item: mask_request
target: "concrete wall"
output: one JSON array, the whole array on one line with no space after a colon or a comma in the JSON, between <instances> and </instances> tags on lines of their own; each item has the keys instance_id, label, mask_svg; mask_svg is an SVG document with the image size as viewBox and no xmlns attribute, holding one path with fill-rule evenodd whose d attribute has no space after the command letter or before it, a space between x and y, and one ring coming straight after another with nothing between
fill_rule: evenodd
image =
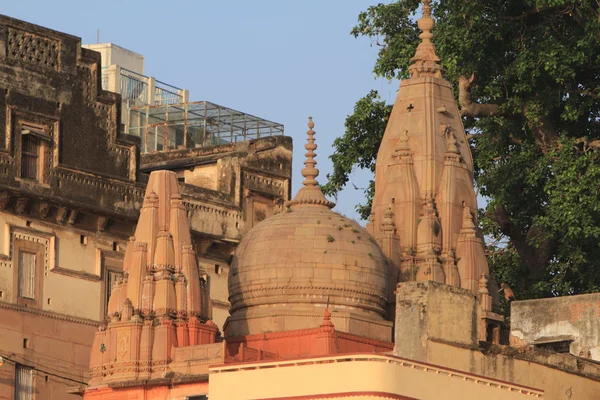
<instances>
[{"instance_id":1,"label":"concrete wall","mask_svg":"<svg viewBox=\"0 0 600 400\"><path fill-rule=\"evenodd\" d=\"M101 63L102 67L113 65L117 65L143 75L144 73L144 58L142 55L126 49L112 43L102 43L98 44L92 44L82 45L83 48L87 48L101 53Z\"/></svg>"},{"instance_id":2,"label":"concrete wall","mask_svg":"<svg viewBox=\"0 0 600 400\"><path fill-rule=\"evenodd\" d=\"M571 340L570 349L571 354L600 361L600 293L591 294L511 302L511 345L515 346L530 345L567 340Z\"/></svg>"}]
</instances>

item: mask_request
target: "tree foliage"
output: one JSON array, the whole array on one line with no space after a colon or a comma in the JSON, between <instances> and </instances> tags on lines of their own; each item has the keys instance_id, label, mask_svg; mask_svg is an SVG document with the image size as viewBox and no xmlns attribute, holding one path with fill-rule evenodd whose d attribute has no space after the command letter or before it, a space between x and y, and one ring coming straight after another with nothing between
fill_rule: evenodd
<instances>
[{"instance_id":1,"label":"tree foliage","mask_svg":"<svg viewBox=\"0 0 600 400\"><path fill-rule=\"evenodd\" d=\"M600 291L600 39L600 0L438 0L432 4L436 25L434 42L442 61L445 79L456 84L456 94L475 159L475 177L480 193L489 199L486 209L479 212L482 228L490 243L487 248L490 265L496 280L509 283L519 298ZM419 0L400 0L389 4L374 5L359 15L358 23L351 32L354 36L365 36L381 48L373 71L377 76L405 78L418 41L415 13L419 6ZM354 112L346 121L346 133L335 141L334 168L324 189L327 194L336 194L348 181L349 175L355 167L374 170L374 162L390 109L373 91L357 102ZM368 216L373 190L373 184L367 194L368 203L358 207L363 217Z\"/></svg>"}]
</instances>

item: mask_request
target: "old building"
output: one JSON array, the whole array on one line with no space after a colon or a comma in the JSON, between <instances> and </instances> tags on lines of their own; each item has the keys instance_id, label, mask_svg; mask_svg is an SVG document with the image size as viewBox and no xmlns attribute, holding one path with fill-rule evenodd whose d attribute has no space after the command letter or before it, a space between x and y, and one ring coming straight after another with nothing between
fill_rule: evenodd
<instances>
[{"instance_id":1,"label":"old building","mask_svg":"<svg viewBox=\"0 0 600 400\"><path fill-rule=\"evenodd\" d=\"M302 188L289 200L289 140L279 136L208 148L195 146L227 135L218 128L181 134L176 123L161 121L162 134L145 124L139 142L114 130L115 141L129 139L131 152L161 142L164 150L141 155L138 163L129 163L133 175L120 180L139 191L114 198L99 190L85 202L75 203L85 186L74 194L64 221L55 219L61 204L55 199L45 218L34 213L45 192L23 195L23 177L7 190L6 214L31 217L22 229L34 229L52 217L54 229L84 229L84 222L98 224L97 213L107 216L102 232L116 237L117 227L127 234L121 271L109 296L107 318L100 323L92 318L77 332L68 330L84 324L74 317L35 307L35 299L19 298L6 307L15 321L0 325L4 332L19 327L10 345L20 350L9 359L33 357L28 347L43 340L58 341L66 330L71 348L62 347L64 354L90 358L88 374L74 380L67 394L54 385L53 398L77 396L92 400L129 399L278 400L287 399L511 399L592 400L600 394L600 366L595 360L597 345L597 297L556 299L555 313L539 318L531 313L546 309L545 303L525 302L513 306L516 319L508 346L500 337L500 317L495 311L497 287L489 278L482 237L478 231L471 156L449 81L445 81L432 39L435 23L427 0L418 24L422 32L409 79L402 81L377 160L375 198L372 217L367 229L335 212L317 184L315 125L309 117ZM6 256L7 270L24 271L15 278L19 294L48 290L31 277L43 246L17 242L17 255ZM234 248L227 280L228 313L220 335L216 303L225 293L213 290L203 259L226 260ZM27 366L19 362L2 375L4 382L15 382L22 399L49 396L40 365L33 380ZM54 293L48 305L71 300L76 289ZM229 207L229 214L215 224L209 207ZM97 260L71 261L90 276ZM48 265L48 278L83 279L69 271L56 275ZM9 29L35 29L22 23L5 19ZM538 348L545 337L535 330L547 332L555 345ZM580 355L568 354L561 345L567 340ZM148 103L140 115L163 112ZM81 233L79 246L88 246L93 236ZM61 236L57 236L56 259L61 260ZM60 34L37 30L51 39ZM117 110L119 98L113 95L112 108ZM88 172L89 182L102 176ZM135 126L130 114L128 133ZM282 192L272 191L280 181ZM60 177L60 190L68 180Z\"/></svg>"},{"instance_id":2,"label":"old building","mask_svg":"<svg viewBox=\"0 0 600 400\"><path fill-rule=\"evenodd\" d=\"M88 381L89 356L94 333L105 318L112 287L123 279L123 257L134 233L150 172L160 168L176 172L183 204L191 227L191 245L196 253L202 289L212 298L210 314L220 330L229 312L227 281L231 256L245 231L282 208L283 202L289 199L292 143L278 124L207 102L175 102L154 83L154 103L123 102L122 90L102 91L101 54L82 47L79 38L0 15L0 120L5 128L0 130L0 354L5 363L0 369L0 399L13 399L15 386L23 394L31 387L38 399L65 398L67 386ZM123 112L128 116L133 106L147 107L136 123L137 131L121 126ZM162 145L145 146L151 134L162 137ZM167 113L171 116L159 128L152 119ZM125 63L114 46L111 56L114 63ZM176 110L186 110L186 118L178 118Z\"/></svg>"}]
</instances>

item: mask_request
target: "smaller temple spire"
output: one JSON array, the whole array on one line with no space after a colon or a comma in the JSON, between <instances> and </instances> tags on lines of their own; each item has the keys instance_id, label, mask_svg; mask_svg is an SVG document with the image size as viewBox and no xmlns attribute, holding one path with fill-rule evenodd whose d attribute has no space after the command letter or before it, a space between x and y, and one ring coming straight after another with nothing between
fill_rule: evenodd
<instances>
[{"instance_id":1,"label":"smaller temple spire","mask_svg":"<svg viewBox=\"0 0 600 400\"><path fill-rule=\"evenodd\" d=\"M412 65L408 68L412 76L433 76L441 78L441 68L440 63L441 59L437 55L435 47L432 41L434 36L432 32L435 26L435 21L431 15L431 0L423 0L422 16L418 21L418 26L422 33L418 36L421 40L417 48L415 55L411 60Z\"/></svg>"},{"instance_id":2,"label":"smaller temple spire","mask_svg":"<svg viewBox=\"0 0 600 400\"><path fill-rule=\"evenodd\" d=\"M305 168L302 169L301 173L305 179L303 182L303 186L298 192L292 201L288 202L286 206L291 206L301 204L309 204L324 205L330 208L334 208L335 204L326 199L318 185L316 178L319 174L319 170L315 166L317 163L315 159L317 146L314 139L315 131L313 130L314 124L311 117L309 117L307 136L308 136L307 143L305 146L307 153L305 154L306 158L304 162Z\"/></svg>"}]
</instances>

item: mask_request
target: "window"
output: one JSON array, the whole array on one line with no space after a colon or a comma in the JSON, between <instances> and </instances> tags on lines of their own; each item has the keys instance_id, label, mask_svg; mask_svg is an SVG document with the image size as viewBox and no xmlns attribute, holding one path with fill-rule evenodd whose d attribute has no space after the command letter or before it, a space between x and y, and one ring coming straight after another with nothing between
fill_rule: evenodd
<instances>
[{"instance_id":1,"label":"window","mask_svg":"<svg viewBox=\"0 0 600 400\"><path fill-rule=\"evenodd\" d=\"M36 293L36 253L32 253L24 251L19 252L18 269L18 296L22 298L31 299L35 299Z\"/></svg>"},{"instance_id":2,"label":"window","mask_svg":"<svg viewBox=\"0 0 600 400\"><path fill-rule=\"evenodd\" d=\"M40 153L39 139L32 135L28 134L22 134L22 146L21 169L21 178L37 180L39 179L38 172Z\"/></svg>"},{"instance_id":3,"label":"window","mask_svg":"<svg viewBox=\"0 0 600 400\"><path fill-rule=\"evenodd\" d=\"M539 343L533 344L537 348L542 349L559 353L570 353L570 347L572 340L570 339L568 340L560 340L552 342Z\"/></svg>"},{"instance_id":4,"label":"window","mask_svg":"<svg viewBox=\"0 0 600 400\"><path fill-rule=\"evenodd\" d=\"M51 139L46 129L37 126L29 125L21 125L21 178L39 181L43 181L44 149L46 149Z\"/></svg>"},{"instance_id":5,"label":"window","mask_svg":"<svg viewBox=\"0 0 600 400\"><path fill-rule=\"evenodd\" d=\"M122 272L108 269L106 271L106 292L105 311L105 315L106 315L108 308L108 302L112 293L112 291L118 279L122 277Z\"/></svg>"},{"instance_id":6,"label":"window","mask_svg":"<svg viewBox=\"0 0 600 400\"><path fill-rule=\"evenodd\" d=\"M34 396L34 372L33 368L26 367L21 365L17 364L15 369L16 373L15 380L15 400L33 400Z\"/></svg>"},{"instance_id":7,"label":"window","mask_svg":"<svg viewBox=\"0 0 600 400\"><path fill-rule=\"evenodd\" d=\"M45 249L44 244L22 239L13 239L13 248L14 270L13 275L14 299L18 305L36 308L42 308L44 300L43 293L44 259Z\"/></svg>"}]
</instances>

